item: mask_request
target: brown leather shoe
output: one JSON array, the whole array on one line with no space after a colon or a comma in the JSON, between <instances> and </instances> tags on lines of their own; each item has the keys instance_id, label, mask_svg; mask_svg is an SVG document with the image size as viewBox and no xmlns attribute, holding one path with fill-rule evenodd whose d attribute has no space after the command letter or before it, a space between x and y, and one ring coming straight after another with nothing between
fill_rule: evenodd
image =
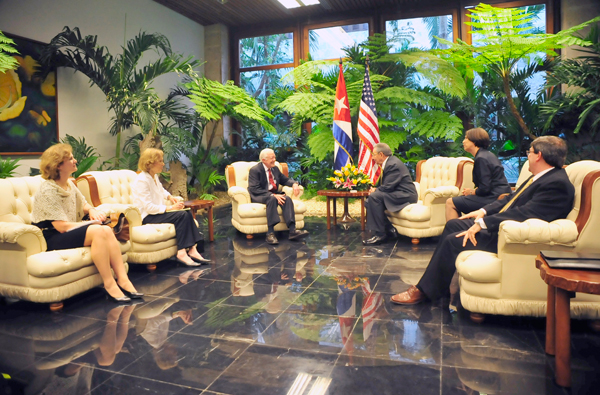
<instances>
[{"instance_id":1,"label":"brown leather shoe","mask_svg":"<svg viewBox=\"0 0 600 395\"><path fill-rule=\"evenodd\" d=\"M267 233L266 235L266 239L265 239L268 244L274 245L279 244L278 240L274 233Z\"/></svg>"},{"instance_id":2,"label":"brown leather shoe","mask_svg":"<svg viewBox=\"0 0 600 395\"><path fill-rule=\"evenodd\" d=\"M427 296L415 286L411 286L408 290L402 293L395 295L391 297L391 302L398 304L405 305L411 305L419 303L427 299Z\"/></svg>"}]
</instances>

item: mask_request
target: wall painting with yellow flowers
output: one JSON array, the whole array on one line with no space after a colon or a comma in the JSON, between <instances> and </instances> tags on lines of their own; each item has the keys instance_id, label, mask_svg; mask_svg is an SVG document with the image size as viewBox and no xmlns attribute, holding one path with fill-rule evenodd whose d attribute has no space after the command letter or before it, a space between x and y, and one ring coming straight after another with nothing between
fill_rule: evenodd
<instances>
[{"instance_id":1,"label":"wall painting with yellow flowers","mask_svg":"<svg viewBox=\"0 0 600 395\"><path fill-rule=\"evenodd\" d=\"M19 52L15 57L19 63L18 69L0 73L0 155L39 155L47 148L58 140L56 81L56 69L51 70L44 78L37 73L40 69L39 59L41 51L46 44L20 37L4 33L13 39Z\"/></svg>"}]
</instances>

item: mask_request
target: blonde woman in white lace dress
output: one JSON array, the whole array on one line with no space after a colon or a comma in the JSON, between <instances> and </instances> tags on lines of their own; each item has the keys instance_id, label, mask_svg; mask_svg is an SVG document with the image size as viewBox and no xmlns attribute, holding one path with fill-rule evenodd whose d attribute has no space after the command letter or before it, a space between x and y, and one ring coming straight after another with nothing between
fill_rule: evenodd
<instances>
[{"instance_id":1,"label":"blonde woman in white lace dress","mask_svg":"<svg viewBox=\"0 0 600 395\"><path fill-rule=\"evenodd\" d=\"M91 257L104 283L105 289L110 299L116 302L128 302L133 298L141 298L144 294L138 293L129 279L123 262L119 244L111 228L100 224L106 218L105 214L96 209L87 202L70 178L73 172L77 171L77 163L72 154L72 146L65 144L56 144L45 151L42 156L40 165L42 176L45 180L41 185L34 197L32 217L33 224L41 228L47 243L48 250L55 250L75 248L86 246L91 247ZM89 215L91 221L81 221L85 214ZM116 281L111 272L111 267L117 277Z\"/></svg>"}]
</instances>

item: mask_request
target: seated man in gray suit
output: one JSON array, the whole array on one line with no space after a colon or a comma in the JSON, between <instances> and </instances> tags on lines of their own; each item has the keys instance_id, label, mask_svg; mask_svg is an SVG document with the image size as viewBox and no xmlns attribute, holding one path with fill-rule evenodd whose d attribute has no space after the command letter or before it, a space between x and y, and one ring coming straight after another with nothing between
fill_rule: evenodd
<instances>
[{"instance_id":1,"label":"seated man in gray suit","mask_svg":"<svg viewBox=\"0 0 600 395\"><path fill-rule=\"evenodd\" d=\"M274 151L268 148L261 151L259 158L262 161L250 169L248 179L248 189L252 202L266 204L268 230L266 237L266 242L270 244L279 244L274 232L274 226L281 221L277 210L278 206L282 206L282 211L284 219L289 230L289 240L296 240L308 235L308 232L304 230L297 230L295 226L295 214L293 200L278 189L280 185L292 187L294 195L298 195L300 190L298 182L294 181L283 174L275 164L276 159Z\"/></svg>"},{"instance_id":2,"label":"seated man in gray suit","mask_svg":"<svg viewBox=\"0 0 600 395\"><path fill-rule=\"evenodd\" d=\"M416 286L412 286L405 292L392 296L391 301L398 304L415 304L427 299L434 301L445 295L448 289L455 270L455 261L460 252L467 250L479 250L497 253L499 227L501 222L507 220L522 222L531 218L537 218L547 222L566 217L573 208L574 196L574 189L563 167L567 152L567 145L563 140L555 136L543 136L535 139L531 144L528 154L529 168L533 175L514 192L477 210L447 222L429 264L422 277Z\"/></svg>"},{"instance_id":3,"label":"seated man in gray suit","mask_svg":"<svg viewBox=\"0 0 600 395\"><path fill-rule=\"evenodd\" d=\"M367 227L374 235L370 238L363 241L363 245L376 245L385 241L387 237L386 231L397 236L397 231L391 224L385 214L385 210L392 212L398 212L407 205L418 201L418 195L409 171L402 161L392 155L392 151L388 145L383 143L377 143L373 149L373 159L379 165L382 170L379 182L379 186L371 191L366 203L367 215Z\"/></svg>"}]
</instances>

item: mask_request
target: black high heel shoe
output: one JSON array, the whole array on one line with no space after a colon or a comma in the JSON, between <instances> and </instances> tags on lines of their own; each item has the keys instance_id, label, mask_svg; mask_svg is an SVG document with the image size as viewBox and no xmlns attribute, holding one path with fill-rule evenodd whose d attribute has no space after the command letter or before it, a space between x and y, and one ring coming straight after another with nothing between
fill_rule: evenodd
<instances>
[{"instance_id":1,"label":"black high heel shoe","mask_svg":"<svg viewBox=\"0 0 600 395\"><path fill-rule=\"evenodd\" d=\"M208 259L202 258L196 258L192 256L190 256L191 259L196 262L202 264L208 264L212 263L212 261Z\"/></svg>"},{"instance_id":2,"label":"black high heel shoe","mask_svg":"<svg viewBox=\"0 0 600 395\"><path fill-rule=\"evenodd\" d=\"M125 295L131 299L141 299L144 295L143 293L137 292L131 292L124 289L120 286L117 284L120 289Z\"/></svg>"},{"instance_id":3,"label":"black high heel shoe","mask_svg":"<svg viewBox=\"0 0 600 395\"><path fill-rule=\"evenodd\" d=\"M131 302L131 298L127 297L128 296L118 297L114 297L108 293L109 292L105 290L107 299L110 300L115 303L127 303Z\"/></svg>"}]
</instances>

